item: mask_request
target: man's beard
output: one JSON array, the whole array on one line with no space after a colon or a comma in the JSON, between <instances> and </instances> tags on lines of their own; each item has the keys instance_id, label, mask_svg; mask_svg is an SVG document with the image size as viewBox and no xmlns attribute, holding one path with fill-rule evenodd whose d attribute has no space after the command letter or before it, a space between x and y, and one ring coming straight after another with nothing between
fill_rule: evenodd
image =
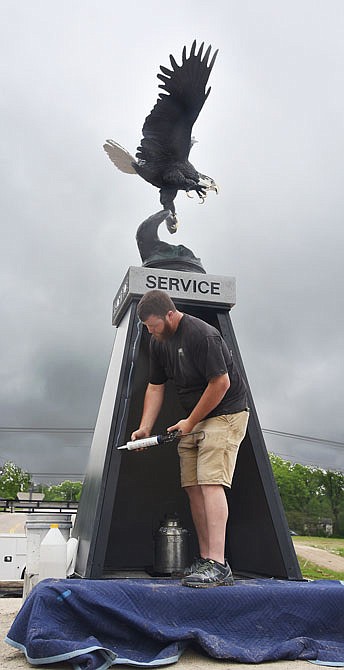
<instances>
[{"instance_id":1,"label":"man's beard","mask_svg":"<svg viewBox=\"0 0 344 670\"><path fill-rule=\"evenodd\" d=\"M163 342L169 339L174 335L174 331L171 325L164 318L164 328L162 332L157 335L154 335L155 339L159 340L157 341Z\"/></svg>"}]
</instances>

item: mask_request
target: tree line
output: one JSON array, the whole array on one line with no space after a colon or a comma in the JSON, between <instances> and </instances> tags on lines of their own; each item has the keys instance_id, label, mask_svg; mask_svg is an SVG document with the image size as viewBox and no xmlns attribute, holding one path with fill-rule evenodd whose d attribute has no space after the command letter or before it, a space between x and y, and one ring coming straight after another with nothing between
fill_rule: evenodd
<instances>
[{"instance_id":1,"label":"tree line","mask_svg":"<svg viewBox=\"0 0 344 670\"><path fill-rule=\"evenodd\" d=\"M289 462L273 454L269 454L275 479L278 487L290 529L302 535L323 535L327 533L326 527L331 525L325 521L331 522L333 535L339 537L344 536L344 473Z\"/></svg>"},{"instance_id":2,"label":"tree line","mask_svg":"<svg viewBox=\"0 0 344 670\"><path fill-rule=\"evenodd\" d=\"M76 482L67 480L57 485L53 485L33 484L31 475L23 470L12 462L8 461L0 469L0 498L12 500L15 500L18 492L43 492L45 501L79 501L82 488L82 482Z\"/></svg>"},{"instance_id":3,"label":"tree line","mask_svg":"<svg viewBox=\"0 0 344 670\"><path fill-rule=\"evenodd\" d=\"M273 454L269 454L273 472L280 494L290 529L301 535L320 535L328 533L330 527L334 536L344 537L344 473L289 462ZM0 498L15 500L18 492L38 491L43 492L46 501L79 501L82 488L82 482L65 481L57 485L34 485L30 474L11 462L6 462L0 469Z\"/></svg>"}]
</instances>

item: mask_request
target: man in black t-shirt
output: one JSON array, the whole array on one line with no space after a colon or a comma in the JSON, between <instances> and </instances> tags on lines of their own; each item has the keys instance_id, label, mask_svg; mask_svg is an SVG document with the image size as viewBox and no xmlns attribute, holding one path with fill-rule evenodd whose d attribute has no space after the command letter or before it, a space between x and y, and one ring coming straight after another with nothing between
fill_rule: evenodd
<instances>
[{"instance_id":1,"label":"man in black t-shirt","mask_svg":"<svg viewBox=\"0 0 344 670\"><path fill-rule=\"evenodd\" d=\"M178 448L181 471L181 483L188 495L193 519L198 538L200 555L186 571L182 581L183 585L193 587L205 587L234 584L231 570L224 556L225 540L228 509L224 486L230 487L240 444L245 435L248 418L247 400L245 384L222 337L214 327L197 318L178 311L169 296L161 290L153 290L146 293L141 299L138 306L138 316L151 334L149 383L146 390L140 427L132 433L132 440L148 437L158 416L163 402L165 383L169 378L173 381L186 416L166 430L179 430L182 436Z\"/></svg>"}]
</instances>

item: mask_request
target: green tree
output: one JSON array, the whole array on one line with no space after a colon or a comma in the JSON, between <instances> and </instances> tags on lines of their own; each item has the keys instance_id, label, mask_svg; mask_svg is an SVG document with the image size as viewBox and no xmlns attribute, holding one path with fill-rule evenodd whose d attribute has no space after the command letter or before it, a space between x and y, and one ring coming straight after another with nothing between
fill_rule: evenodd
<instances>
[{"instance_id":1,"label":"green tree","mask_svg":"<svg viewBox=\"0 0 344 670\"><path fill-rule=\"evenodd\" d=\"M270 454L270 459L275 478L290 527L299 532L303 533L305 524L312 528L318 524L320 518L331 514L331 507L326 492L323 480L323 471L317 468L289 462L282 459L274 454Z\"/></svg>"},{"instance_id":2,"label":"green tree","mask_svg":"<svg viewBox=\"0 0 344 670\"><path fill-rule=\"evenodd\" d=\"M329 501L333 517L333 531L336 536L339 532L340 522L340 515L344 508L344 473L333 471L323 471L322 482L325 493Z\"/></svg>"},{"instance_id":3,"label":"green tree","mask_svg":"<svg viewBox=\"0 0 344 670\"><path fill-rule=\"evenodd\" d=\"M0 469L0 497L8 499L15 499L19 491L24 492L29 491L31 486L32 486L31 475L23 470L12 462L8 460Z\"/></svg>"},{"instance_id":4,"label":"green tree","mask_svg":"<svg viewBox=\"0 0 344 670\"><path fill-rule=\"evenodd\" d=\"M81 493L82 487L82 482L74 482L67 480L57 485L52 485L45 489L45 500L50 501L79 501Z\"/></svg>"},{"instance_id":5,"label":"green tree","mask_svg":"<svg viewBox=\"0 0 344 670\"><path fill-rule=\"evenodd\" d=\"M315 496L319 495L321 488L321 483L319 477L319 471L315 468L307 467L300 464L294 464L270 453L270 458L276 482L278 486L282 500L288 509L304 510Z\"/></svg>"}]
</instances>

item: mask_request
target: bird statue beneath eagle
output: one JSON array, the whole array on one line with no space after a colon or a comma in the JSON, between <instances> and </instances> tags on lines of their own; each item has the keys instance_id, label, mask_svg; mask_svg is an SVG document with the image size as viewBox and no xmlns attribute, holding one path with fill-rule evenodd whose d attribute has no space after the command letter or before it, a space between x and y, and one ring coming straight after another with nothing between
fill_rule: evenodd
<instances>
[{"instance_id":1,"label":"bird statue beneath eagle","mask_svg":"<svg viewBox=\"0 0 344 670\"><path fill-rule=\"evenodd\" d=\"M199 172L189 161L189 154L194 141L192 137L192 128L212 88L205 89L217 55L217 49L210 60L211 46L203 53L204 43L202 43L198 51L194 40L188 57L184 46L182 54L182 65L178 65L174 57L170 54L171 70L161 65L157 77L163 82L158 86L164 91L159 93L158 99L151 113L146 117L142 131L143 136L135 158L115 141L107 140L103 148L117 168L126 173L137 174L160 190L160 202L164 210L170 210L170 215L165 221L170 234L177 230L178 222L174 203L178 190L184 190L188 196L191 191L195 191L203 203L209 189L218 192L218 187L213 179Z\"/></svg>"}]
</instances>

